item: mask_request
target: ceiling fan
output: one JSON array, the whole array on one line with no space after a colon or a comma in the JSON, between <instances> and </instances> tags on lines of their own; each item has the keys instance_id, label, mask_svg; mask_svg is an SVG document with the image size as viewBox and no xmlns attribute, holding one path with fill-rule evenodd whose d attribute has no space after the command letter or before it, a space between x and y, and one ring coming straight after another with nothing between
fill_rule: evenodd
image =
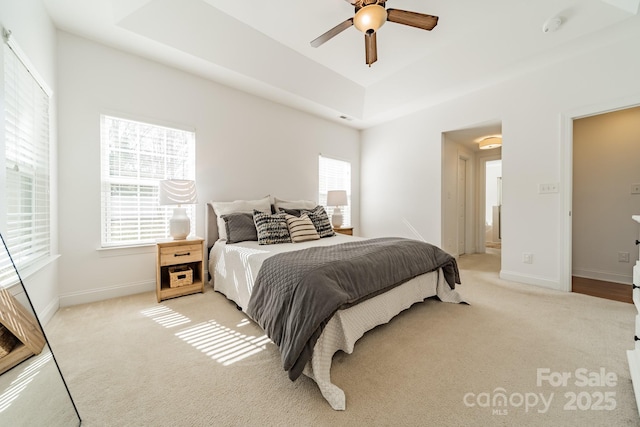
<instances>
[{"instance_id":1,"label":"ceiling fan","mask_svg":"<svg viewBox=\"0 0 640 427\"><path fill-rule=\"evenodd\" d=\"M438 17L430 15L395 9L385 9L386 0L345 0L355 7L355 15L334 27L309 43L314 47L318 47L348 28L354 26L365 34L365 42L366 62L369 67L377 60L377 46L376 35L379 28L387 21L393 22L418 28L430 31L437 25Z\"/></svg>"}]
</instances>

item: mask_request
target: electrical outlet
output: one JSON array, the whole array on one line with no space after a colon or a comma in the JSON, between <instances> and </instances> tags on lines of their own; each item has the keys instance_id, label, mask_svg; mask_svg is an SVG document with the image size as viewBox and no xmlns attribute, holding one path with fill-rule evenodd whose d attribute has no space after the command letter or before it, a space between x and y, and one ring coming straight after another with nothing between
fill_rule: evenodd
<instances>
[{"instance_id":1,"label":"electrical outlet","mask_svg":"<svg viewBox=\"0 0 640 427\"><path fill-rule=\"evenodd\" d=\"M523 253L522 257L522 261L523 263L532 264L533 262L533 254L529 253Z\"/></svg>"},{"instance_id":2,"label":"electrical outlet","mask_svg":"<svg viewBox=\"0 0 640 427\"><path fill-rule=\"evenodd\" d=\"M631 187L631 194L640 194L640 184L632 184Z\"/></svg>"},{"instance_id":3,"label":"electrical outlet","mask_svg":"<svg viewBox=\"0 0 640 427\"><path fill-rule=\"evenodd\" d=\"M628 252L618 252L618 261L621 262L629 262L630 260L630 253Z\"/></svg>"}]
</instances>

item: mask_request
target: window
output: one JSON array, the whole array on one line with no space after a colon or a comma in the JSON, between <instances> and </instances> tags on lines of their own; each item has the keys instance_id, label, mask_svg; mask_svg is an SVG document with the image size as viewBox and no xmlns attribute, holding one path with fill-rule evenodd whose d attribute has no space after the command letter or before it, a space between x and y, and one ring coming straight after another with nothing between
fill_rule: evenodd
<instances>
[{"instance_id":1,"label":"window","mask_svg":"<svg viewBox=\"0 0 640 427\"><path fill-rule=\"evenodd\" d=\"M48 258L50 254L50 196L49 147L50 132L49 115L50 91L33 68L30 63L9 35L3 51L4 130L0 148L4 155L0 171L0 183L4 184L1 193L0 217L6 220L6 228L2 227L4 240L18 269L27 269ZM3 255L0 259L0 285L11 285L15 275L9 259Z\"/></svg>"},{"instance_id":2,"label":"window","mask_svg":"<svg viewBox=\"0 0 640 427\"><path fill-rule=\"evenodd\" d=\"M158 198L159 181L165 179L195 179L195 132L171 128L103 115L101 119L101 165L102 187L101 191L102 231L101 243L103 247L121 246L154 243L156 239L167 238L169 230L169 220L172 214L172 207L160 206ZM192 234L195 228L195 205L188 205L186 209L191 220Z\"/></svg>"},{"instance_id":3,"label":"window","mask_svg":"<svg viewBox=\"0 0 640 427\"><path fill-rule=\"evenodd\" d=\"M319 155L319 196L318 200L320 205L324 206L329 216L331 216L334 207L328 208L326 204L327 200L327 192L330 190L346 190L347 194L348 205L341 207L344 219L343 224L344 227L351 227L351 164L348 162Z\"/></svg>"}]
</instances>

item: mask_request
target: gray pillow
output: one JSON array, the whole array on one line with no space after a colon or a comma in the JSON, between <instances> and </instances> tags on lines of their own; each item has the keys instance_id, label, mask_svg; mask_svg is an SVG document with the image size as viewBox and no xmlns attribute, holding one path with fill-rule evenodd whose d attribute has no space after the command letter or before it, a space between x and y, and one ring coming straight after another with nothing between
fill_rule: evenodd
<instances>
[{"instance_id":1,"label":"gray pillow","mask_svg":"<svg viewBox=\"0 0 640 427\"><path fill-rule=\"evenodd\" d=\"M253 215L249 213L233 213L220 216L224 220L227 239L227 243L236 243L244 241L258 241L258 237L256 227L253 219Z\"/></svg>"},{"instance_id":2,"label":"gray pillow","mask_svg":"<svg viewBox=\"0 0 640 427\"><path fill-rule=\"evenodd\" d=\"M286 214L298 217L302 216L301 215L302 210L300 209L294 209L284 208L280 208L279 211L279 213L286 213Z\"/></svg>"},{"instance_id":3,"label":"gray pillow","mask_svg":"<svg viewBox=\"0 0 640 427\"><path fill-rule=\"evenodd\" d=\"M291 239L286 219L286 214L282 213L272 214L265 213L257 210L254 210L253 218L257 232L259 245L263 245L283 243L291 243Z\"/></svg>"},{"instance_id":4,"label":"gray pillow","mask_svg":"<svg viewBox=\"0 0 640 427\"><path fill-rule=\"evenodd\" d=\"M307 214L313 223L318 233L321 238L326 237L330 237L335 235L332 225L324 208L320 204L312 210L302 210L301 214Z\"/></svg>"}]
</instances>

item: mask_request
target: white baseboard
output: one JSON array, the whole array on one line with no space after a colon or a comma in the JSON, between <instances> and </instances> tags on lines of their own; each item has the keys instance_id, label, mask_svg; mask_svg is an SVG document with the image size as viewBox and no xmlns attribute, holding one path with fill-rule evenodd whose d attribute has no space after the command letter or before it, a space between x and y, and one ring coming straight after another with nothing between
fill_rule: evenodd
<instances>
[{"instance_id":1,"label":"white baseboard","mask_svg":"<svg viewBox=\"0 0 640 427\"><path fill-rule=\"evenodd\" d=\"M560 291L567 292L571 290L571 285L565 286L559 282L536 276L525 275L517 273L501 270L499 276L501 279L506 280L532 285L538 286L555 290Z\"/></svg>"},{"instance_id":2,"label":"white baseboard","mask_svg":"<svg viewBox=\"0 0 640 427\"><path fill-rule=\"evenodd\" d=\"M154 291L156 286L155 281L144 281L146 282L141 282L89 290L69 293L60 295L59 302L59 307L64 307L87 303L90 303L113 298L121 297L145 292Z\"/></svg>"},{"instance_id":3,"label":"white baseboard","mask_svg":"<svg viewBox=\"0 0 640 427\"><path fill-rule=\"evenodd\" d=\"M43 327L48 324L48 323L53 317L58 310L60 305L59 298L54 298L44 309L37 314L40 323Z\"/></svg>"},{"instance_id":4,"label":"white baseboard","mask_svg":"<svg viewBox=\"0 0 640 427\"><path fill-rule=\"evenodd\" d=\"M605 281L624 284L631 285L633 281L632 274L626 275L621 274L602 271L582 269L573 269L572 275L578 277Z\"/></svg>"}]
</instances>

